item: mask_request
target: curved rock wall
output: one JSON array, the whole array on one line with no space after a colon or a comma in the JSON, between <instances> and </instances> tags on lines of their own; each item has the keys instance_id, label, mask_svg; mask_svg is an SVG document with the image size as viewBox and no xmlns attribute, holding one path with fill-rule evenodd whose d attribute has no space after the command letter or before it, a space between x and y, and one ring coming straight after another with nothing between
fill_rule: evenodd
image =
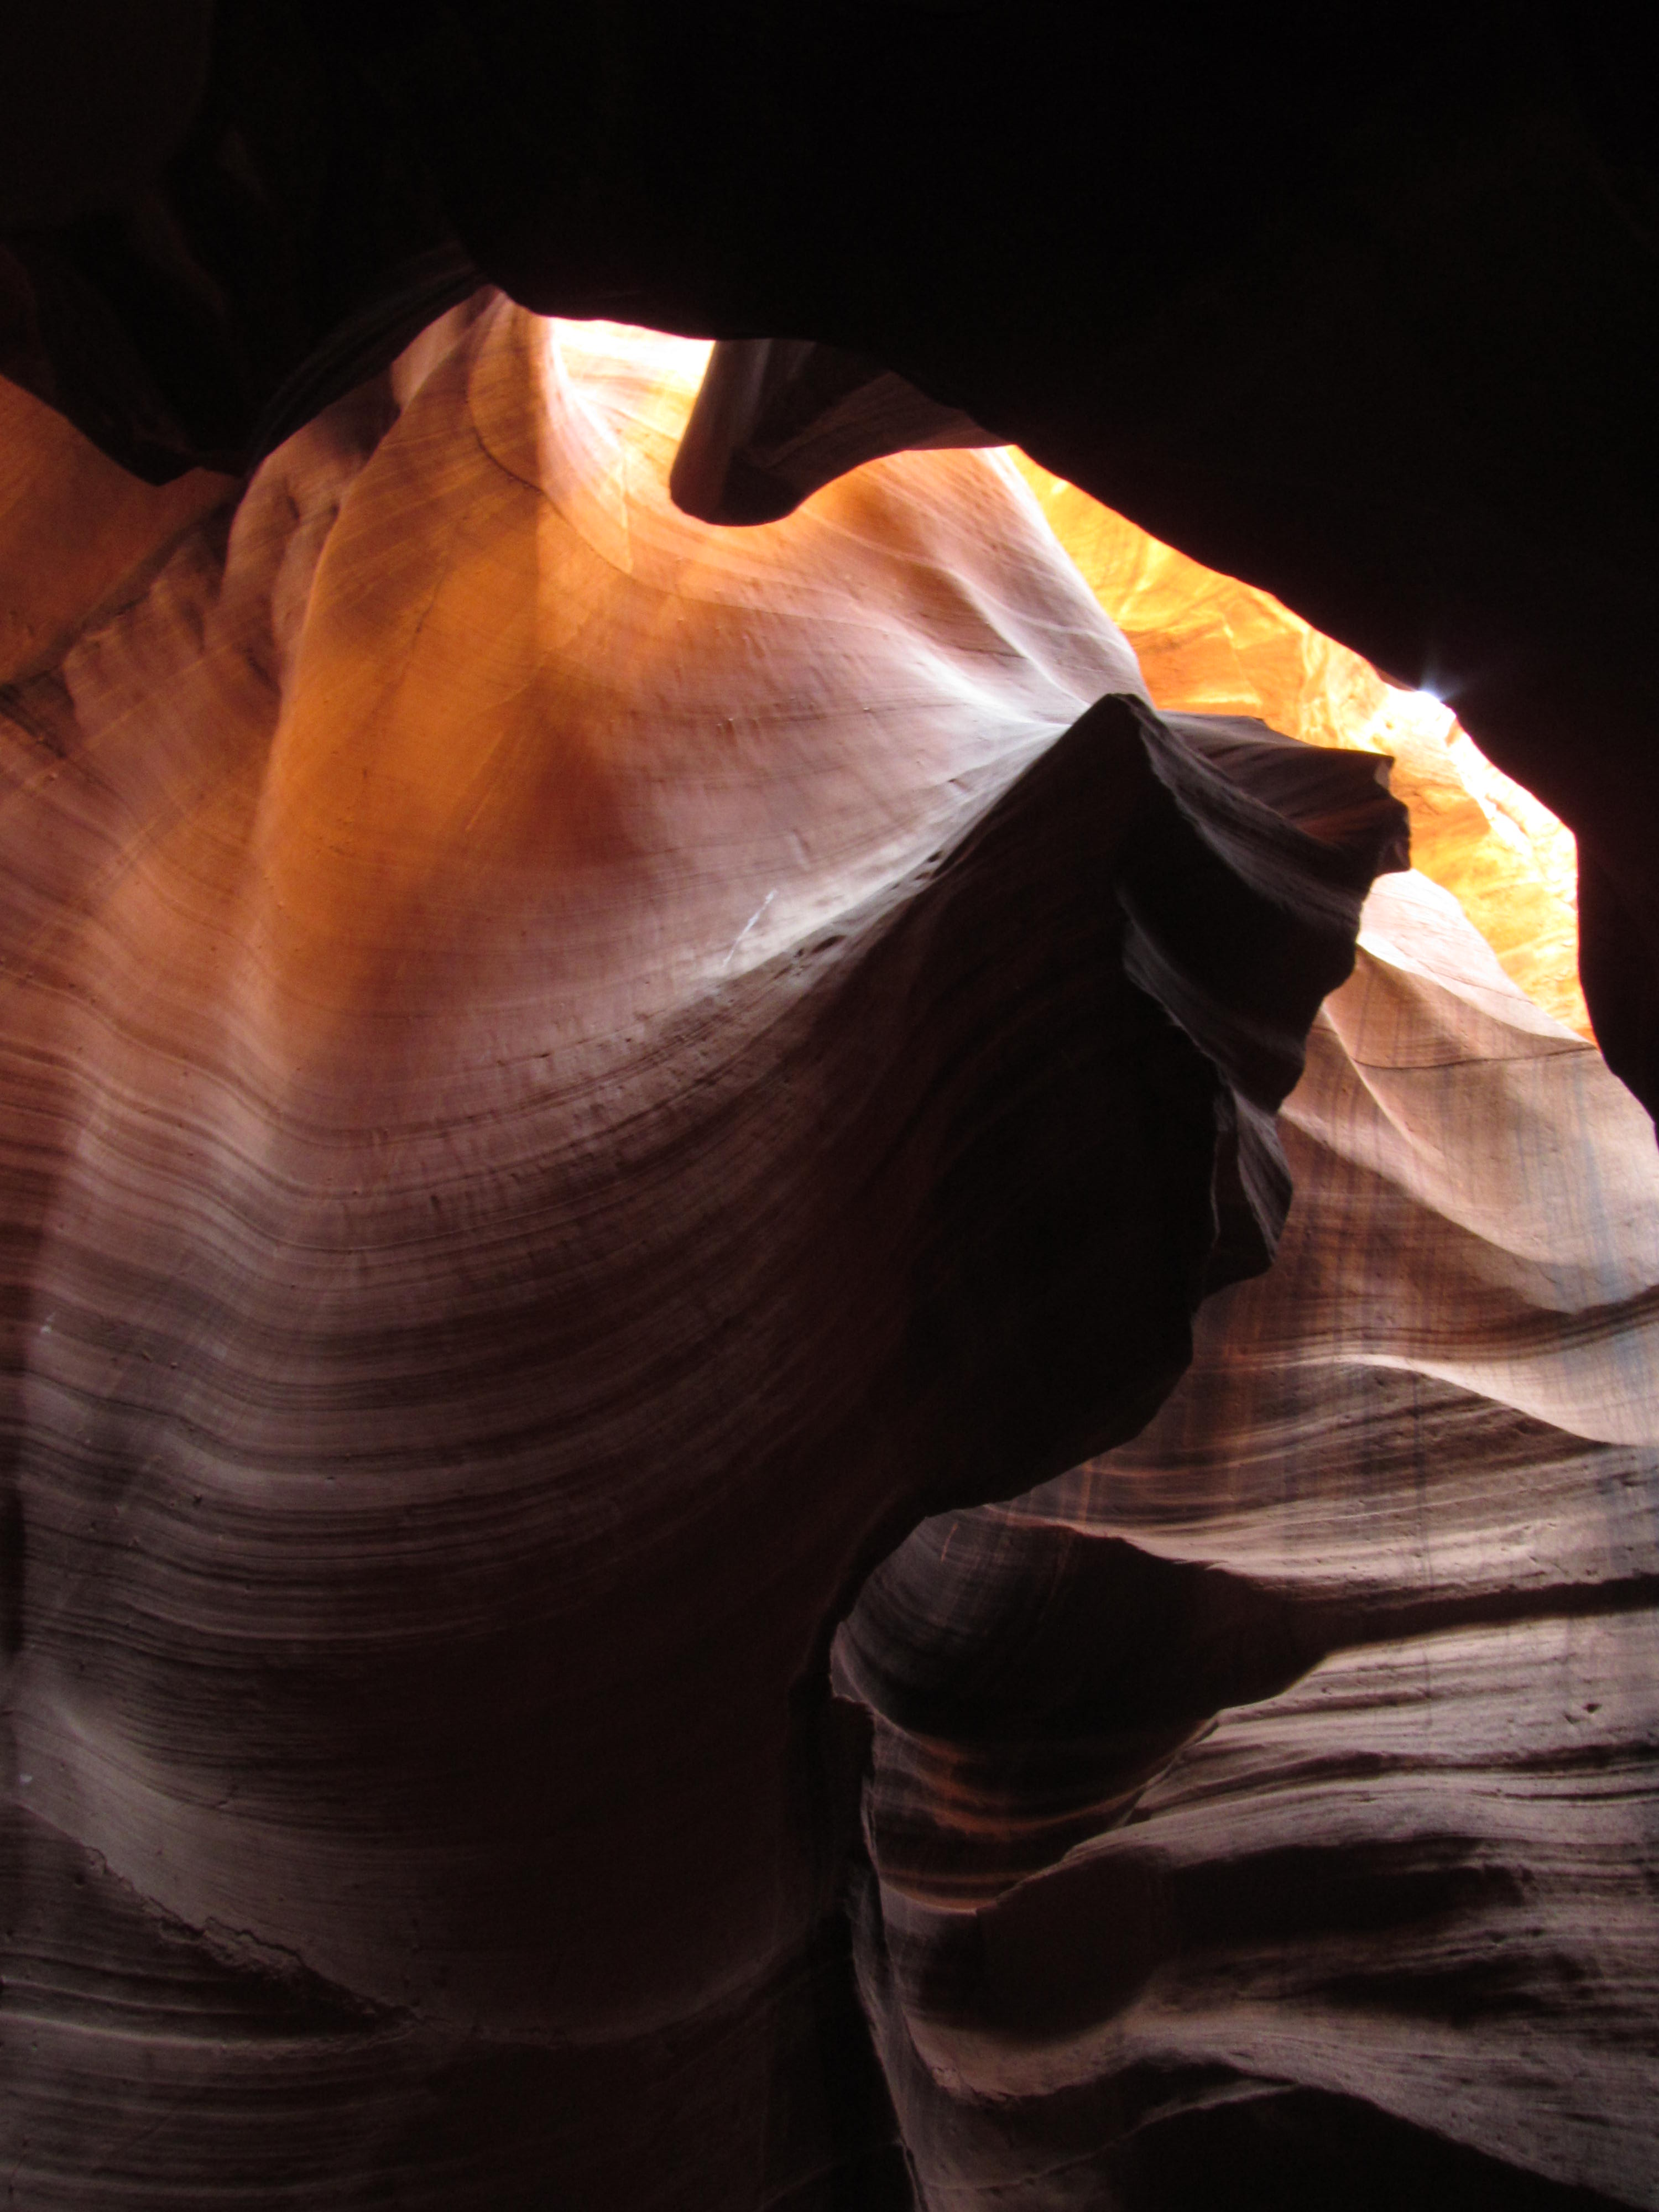
<instances>
[{"instance_id":1,"label":"curved rock wall","mask_svg":"<svg viewBox=\"0 0 1659 2212\"><path fill-rule=\"evenodd\" d=\"M878 1881L864 1901L860 1966L928 2208L1122 2205L1194 2212L1212 2203L1553 2207L1659 2203L1659 1925L1652 1886L1659 1823L1659 1176L1644 1116L1592 1050L1521 996L1446 894L1414 875L1372 892L1355 976L1327 1002L1284 1124L1297 1194L1275 1267L1205 1307L1192 1370L1139 1438L1014 1502L926 1523L872 1579L837 1647L838 1680L879 1715L866 1818Z\"/></svg>"},{"instance_id":2,"label":"curved rock wall","mask_svg":"<svg viewBox=\"0 0 1659 2212\"><path fill-rule=\"evenodd\" d=\"M690 2206L902 2201L906 2172L858 2014L838 1899L866 1724L829 1696L828 1638L866 1574L925 1512L1028 1486L1137 1431L1182 1369L1201 1291L1264 1264L1285 1194L1271 1120L1399 822L1370 764L1152 714L1131 658L1002 460L915 456L848 480L781 530L727 536L676 514L665 483L701 350L603 329L565 335L482 297L279 451L236 508L190 533L139 601L6 697L0 812L9 1692L8 2171L33 2205L307 2204Z\"/></svg>"},{"instance_id":3,"label":"curved rock wall","mask_svg":"<svg viewBox=\"0 0 1659 2212\"><path fill-rule=\"evenodd\" d=\"M1431 696L1388 685L1360 655L1319 632L1266 592L1202 566L1018 453L1015 461L1038 495L1046 517L1108 612L1133 645L1152 699L1163 709L1257 716L1277 730L1314 744L1370 749L1393 759L1390 787L1411 811L1413 865L1452 893L1526 994L1587 1039L1592 1033L1579 980L1576 843L1571 832L1531 795L1484 759L1449 709Z\"/></svg>"}]
</instances>

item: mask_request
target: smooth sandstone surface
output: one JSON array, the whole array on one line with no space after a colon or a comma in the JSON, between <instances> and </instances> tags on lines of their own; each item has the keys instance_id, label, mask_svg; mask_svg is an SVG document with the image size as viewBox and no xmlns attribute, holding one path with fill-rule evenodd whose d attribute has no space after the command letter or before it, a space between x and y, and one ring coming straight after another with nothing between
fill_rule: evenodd
<instances>
[{"instance_id":1,"label":"smooth sandstone surface","mask_svg":"<svg viewBox=\"0 0 1659 2212\"><path fill-rule=\"evenodd\" d=\"M828 1640L866 1574L925 1513L1021 1489L1136 1432L1181 1371L1200 1295L1266 1262L1285 1194L1272 1121L1399 823L1370 763L1152 714L1132 658L1004 459L907 456L845 480L777 531L722 533L676 513L665 482L702 349L601 327L558 331L484 295L280 450L236 507L187 535L140 599L4 698L3 939L9 1698L7 2166L19 2202L56 2206L216 2204L672 2207L904 2202L908 2171L857 2004L841 1899L869 1723L829 1692Z\"/></svg>"},{"instance_id":2,"label":"smooth sandstone surface","mask_svg":"<svg viewBox=\"0 0 1659 2212\"><path fill-rule=\"evenodd\" d=\"M0 158L5 362L137 472L164 479L196 462L246 469L483 276L539 313L613 316L787 354L808 340L874 374L872 452L965 420L1017 445L1211 569L1248 580L1404 684L1447 699L1488 757L1575 831L1584 991L1611 1066L1659 1111L1659 915L1650 879L1659 815L1648 658L1658 603L1659 467L1650 365L1659 350L1659 148L1630 11L1553 0L1369 10L1332 30L1293 9L1218 15L1197 39L1183 18L1018 0L942 7L885 0L719 0L678 15L629 1L476 0L465 9L241 0L147 7L143 63L131 65L131 13L89 0L9 41L12 127ZM761 422L760 475L732 486L750 517L800 489L799 423ZM825 461L850 465L848 390L834 377ZM1541 910L1509 948L1538 939Z\"/></svg>"},{"instance_id":3,"label":"smooth sandstone surface","mask_svg":"<svg viewBox=\"0 0 1659 2212\"><path fill-rule=\"evenodd\" d=\"M1659 2204L1659 1920L1653 1873L1659 1836L1659 1549L1655 1548L1659 1181L1645 1116L1594 1052L1521 995L1444 892L1416 875L1386 878L1370 898L1357 972L1322 1012L1284 1124L1297 1195L1274 1268L1203 1309L1192 1370L1139 1438L1021 1498L926 1523L872 1579L837 1646L837 1681L880 1715L866 1814L876 1876L862 1903L860 1973L929 2208L1200 2207L1214 2203L1530 2207Z\"/></svg>"},{"instance_id":4,"label":"smooth sandstone surface","mask_svg":"<svg viewBox=\"0 0 1659 2212\"><path fill-rule=\"evenodd\" d=\"M1414 864L1453 892L1525 992L1587 1038L1593 1034L1578 974L1577 856L1572 833L1528 791L1488 762L1437 697L1387 684L1359 654L1321 633L1267 592L1206 568L1012 448L1056 535L1138 655L1152 697L1162 708L1259 717L1273 728L1310 743L1380 752L1392 759L1391 788L1411 811ZM897 448L995 444L996 441L963 416L944 409L870 360L807 342L743 340L714 346L670 478L674 500L690 514L738 526L788 513L839 474Z\"/></svg>"}]
</instances>

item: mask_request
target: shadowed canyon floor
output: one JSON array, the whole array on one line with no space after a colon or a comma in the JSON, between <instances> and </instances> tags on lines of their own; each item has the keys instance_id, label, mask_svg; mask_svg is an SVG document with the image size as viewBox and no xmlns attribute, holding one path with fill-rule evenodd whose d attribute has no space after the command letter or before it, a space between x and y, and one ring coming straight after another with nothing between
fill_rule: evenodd
<instances>
[{"instance_id":1,"label":"shadowed canyon floor","mask_svg":"<svg viewBox=\"0 0 1659 2212\"><path fill-rule=\"evenodd\" d=\"M1525 1000L1447 898L1414 877L1360 905L1399 826L1369 760L1277 745L1250 725L1152 714L1137 665L1002 457L912 455L860 471L774 528L725 533L678 514L665 486L702 350L477 301L291 441L118 612L6 696L0 807L11 1790L5 1826L7 2175L20 2205L616 2209L1199 2203L1218 2162L1268 2203L1324 2202L1358 2147L1376 2203L1654 2203L1653 1395L1659 1170L1642 1115L1584 1043ZM1298 1190L1278 1267L1257 1284L1286 1195L1272 1111L1294 1084L1284 1139Z\"/></svg>"}]
</instances>

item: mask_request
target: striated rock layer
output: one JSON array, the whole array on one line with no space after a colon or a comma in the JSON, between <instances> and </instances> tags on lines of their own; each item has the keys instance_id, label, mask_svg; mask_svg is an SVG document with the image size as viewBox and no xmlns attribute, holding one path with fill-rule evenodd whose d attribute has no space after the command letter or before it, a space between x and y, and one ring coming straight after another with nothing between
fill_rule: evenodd
<instances>
[{"instance_id":1,"label":"striated rock layer","mask_svg":"<svg viewBox=\"0 0 1659 2212\"><path fill-rule=\"evenodd\" d=\"M1322 1012L1284 1125L1297 1194L1274 1269L1206 1306L1188 1376L1139 1438L1009 1504L930 1520L873 1576L837 1646L837 1680L879 1717L866 1817L876 1879L863 1904L860 1964L906 2133L932 2212L1109 2205L1194 2212L1217 2201L1284 2208L1659 2204L1659 1176L1644 1117L1593 1051L1520 996L1445 893L1414 875L1372 893L1356 973Z\"/></svg>"},{"instance_id":2,"label":"striated rock layer","mask_svg":"<svg viewBox=\"0 0 1659 2212\"><path fill-rule=\"evenodd\" d=\"M869 452L981 425L1212 570L1248 580L1401 682L1446 698L1488 757L1571 826L1581 849L1583 986L1610 1064L1659 1113L1659 814L1648 650L1659 602L1659 452L1650 390L1659 331L1659 149L1638 17L1602 0L1487 0L1350 9L1339 27L1301 7L1212 12L1208 20L1049 0L713 0L675 11L647 0L149 0L136 58L131 15L103 0L64 0L4 36L6 125L0 156L0 368L155 482L204 462L240 472L485 276L532 308L716 335L741 349L720 403L757 400L759 447L728 483L718 435L694 441L686 495L701 511L774 515L870 432ZM823 440L810 434L773 382L804 343L830 349Z\"/></svg>"},{"instance_id":3,"label":"striated rock layer","mask_svg":"<svg viewBox=\"0 0 1659 2212\"><path fill-rule=\"evenodd\" d=\"M729 2206L903 2202L907 2172L858 2014L838 1897L867 1723L829 1695L829 1638L867 1573L924 1514L1028 1487L1135 1433L1181 1371L1200 1294L1264 1264L1285 1194L1272 1121L1321 998L1347 973L1361 895L1399 830L1372 762L1287 748L1250 725L1159 721L1132 661L1005 461L914 456L851 477L780 529L726 536L675 513L665 485L701 352L601 328L580 337L483 298L280 449L237 508L188 534L139 602L6 697L0 833L9 1723L6 2171L30 2205Z\"/></svg>"}]
</instances>

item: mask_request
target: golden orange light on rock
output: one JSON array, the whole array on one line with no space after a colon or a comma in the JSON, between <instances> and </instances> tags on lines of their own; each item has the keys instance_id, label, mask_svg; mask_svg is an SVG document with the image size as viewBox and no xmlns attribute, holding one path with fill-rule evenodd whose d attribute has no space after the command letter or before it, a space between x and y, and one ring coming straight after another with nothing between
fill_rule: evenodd
<instances>
[{"instance_id":1,"label":"golden orange light on rock","mask_svg":"<svg viewBox=\"0 0 1659 2212\"><path fill-rule=\"evenodd\" d=\"M1319 633L1266 592L1200 566L1018 453L1015 457L1049 524L1101 604L1135 647L1153 702L1168 708L1249 714L1307 742L1392 756L1394 788L1411 810L1414 865L1455 896L1513 978L1542 1006L1583 1036L1592 1034L1577 975L1576 854L1571 834L1540 803L1486 760L1447 708L1429 696L1390 687L1361 656ZM182 532L234 491L232 480L199 471L160 489L133 479L52 410L16 387L0 382L0 684L48 666L77 632L139 592ZM669 342L656 387L635 398L670 440L683 424L702 351Z\"/></svg>"},{"instance_id":2,"label":"golden orange light on rock","mask_svg":"<svg viewBox=\"0 0 1659 2212\"><path fill-rule=\"evenodd\" d=\"M1389 686L1363 658L1310 627L1267 592L1204 568L1018 454L1015 458L1054 531L1101 603L1133 645L1155 703L1170 709L1257 716L1281 732L1316 744L1389 755L1395 762L1391 787L1411 811L1413 865L1455 895L1513 978L1538 1004L1585 1038L1593 1035L1577 974L1576 850L1571 832L1534 798L1492 765L1437 700Z\"/></svg>"},{"instance_id":3,"label":"golden orange light on rock","mask_svg":"<svg viewBox=\"0 0 1659 2212\"><path fill-rule=\"evenodd\" d=\"M10 1944L7 2166L15 2202L108 2212L169 2203L677 2212L877 2201L1132 2203L1239 2161L1212 2118L1266 2109L1270 2183L1388 2155L1420 2202L1650 2203L1655 1917L1633 1833L1651 1780L1659 1427L1659 1164L1646 1115L1599 1058L1504 977L1447 890L1400 872L1359 903L1401 826L1369 761L1157 726L1120 615L1157 696L1399 760L1425 861L1517 956L1571 899L1571 852L1449 722L1258 594L1205 572L1002 453L907 451L839 477L774 524L728 530L676 508L667 483L705 348L477 297L269 457L235 507L180 532L167 503L52 434L0 480L0 575L17 578L34 673L0 693L0 1547L12 1784L0 1796Z\"/></svg>"},{"instance_id":4,"label":"golden orange light on rock","mask_svg":"<svg viewBox=\"0 0 1659 2212\"><path fill-rule=\"evenodd\" d=\"M0 378L0 684L10 683L52 665L88 622L138 596L169 549L187 529L235 491L235 479L198 469L161 488L143 483L106 456L58 413L19 387Z\"/></svg>"}]
</instances>

